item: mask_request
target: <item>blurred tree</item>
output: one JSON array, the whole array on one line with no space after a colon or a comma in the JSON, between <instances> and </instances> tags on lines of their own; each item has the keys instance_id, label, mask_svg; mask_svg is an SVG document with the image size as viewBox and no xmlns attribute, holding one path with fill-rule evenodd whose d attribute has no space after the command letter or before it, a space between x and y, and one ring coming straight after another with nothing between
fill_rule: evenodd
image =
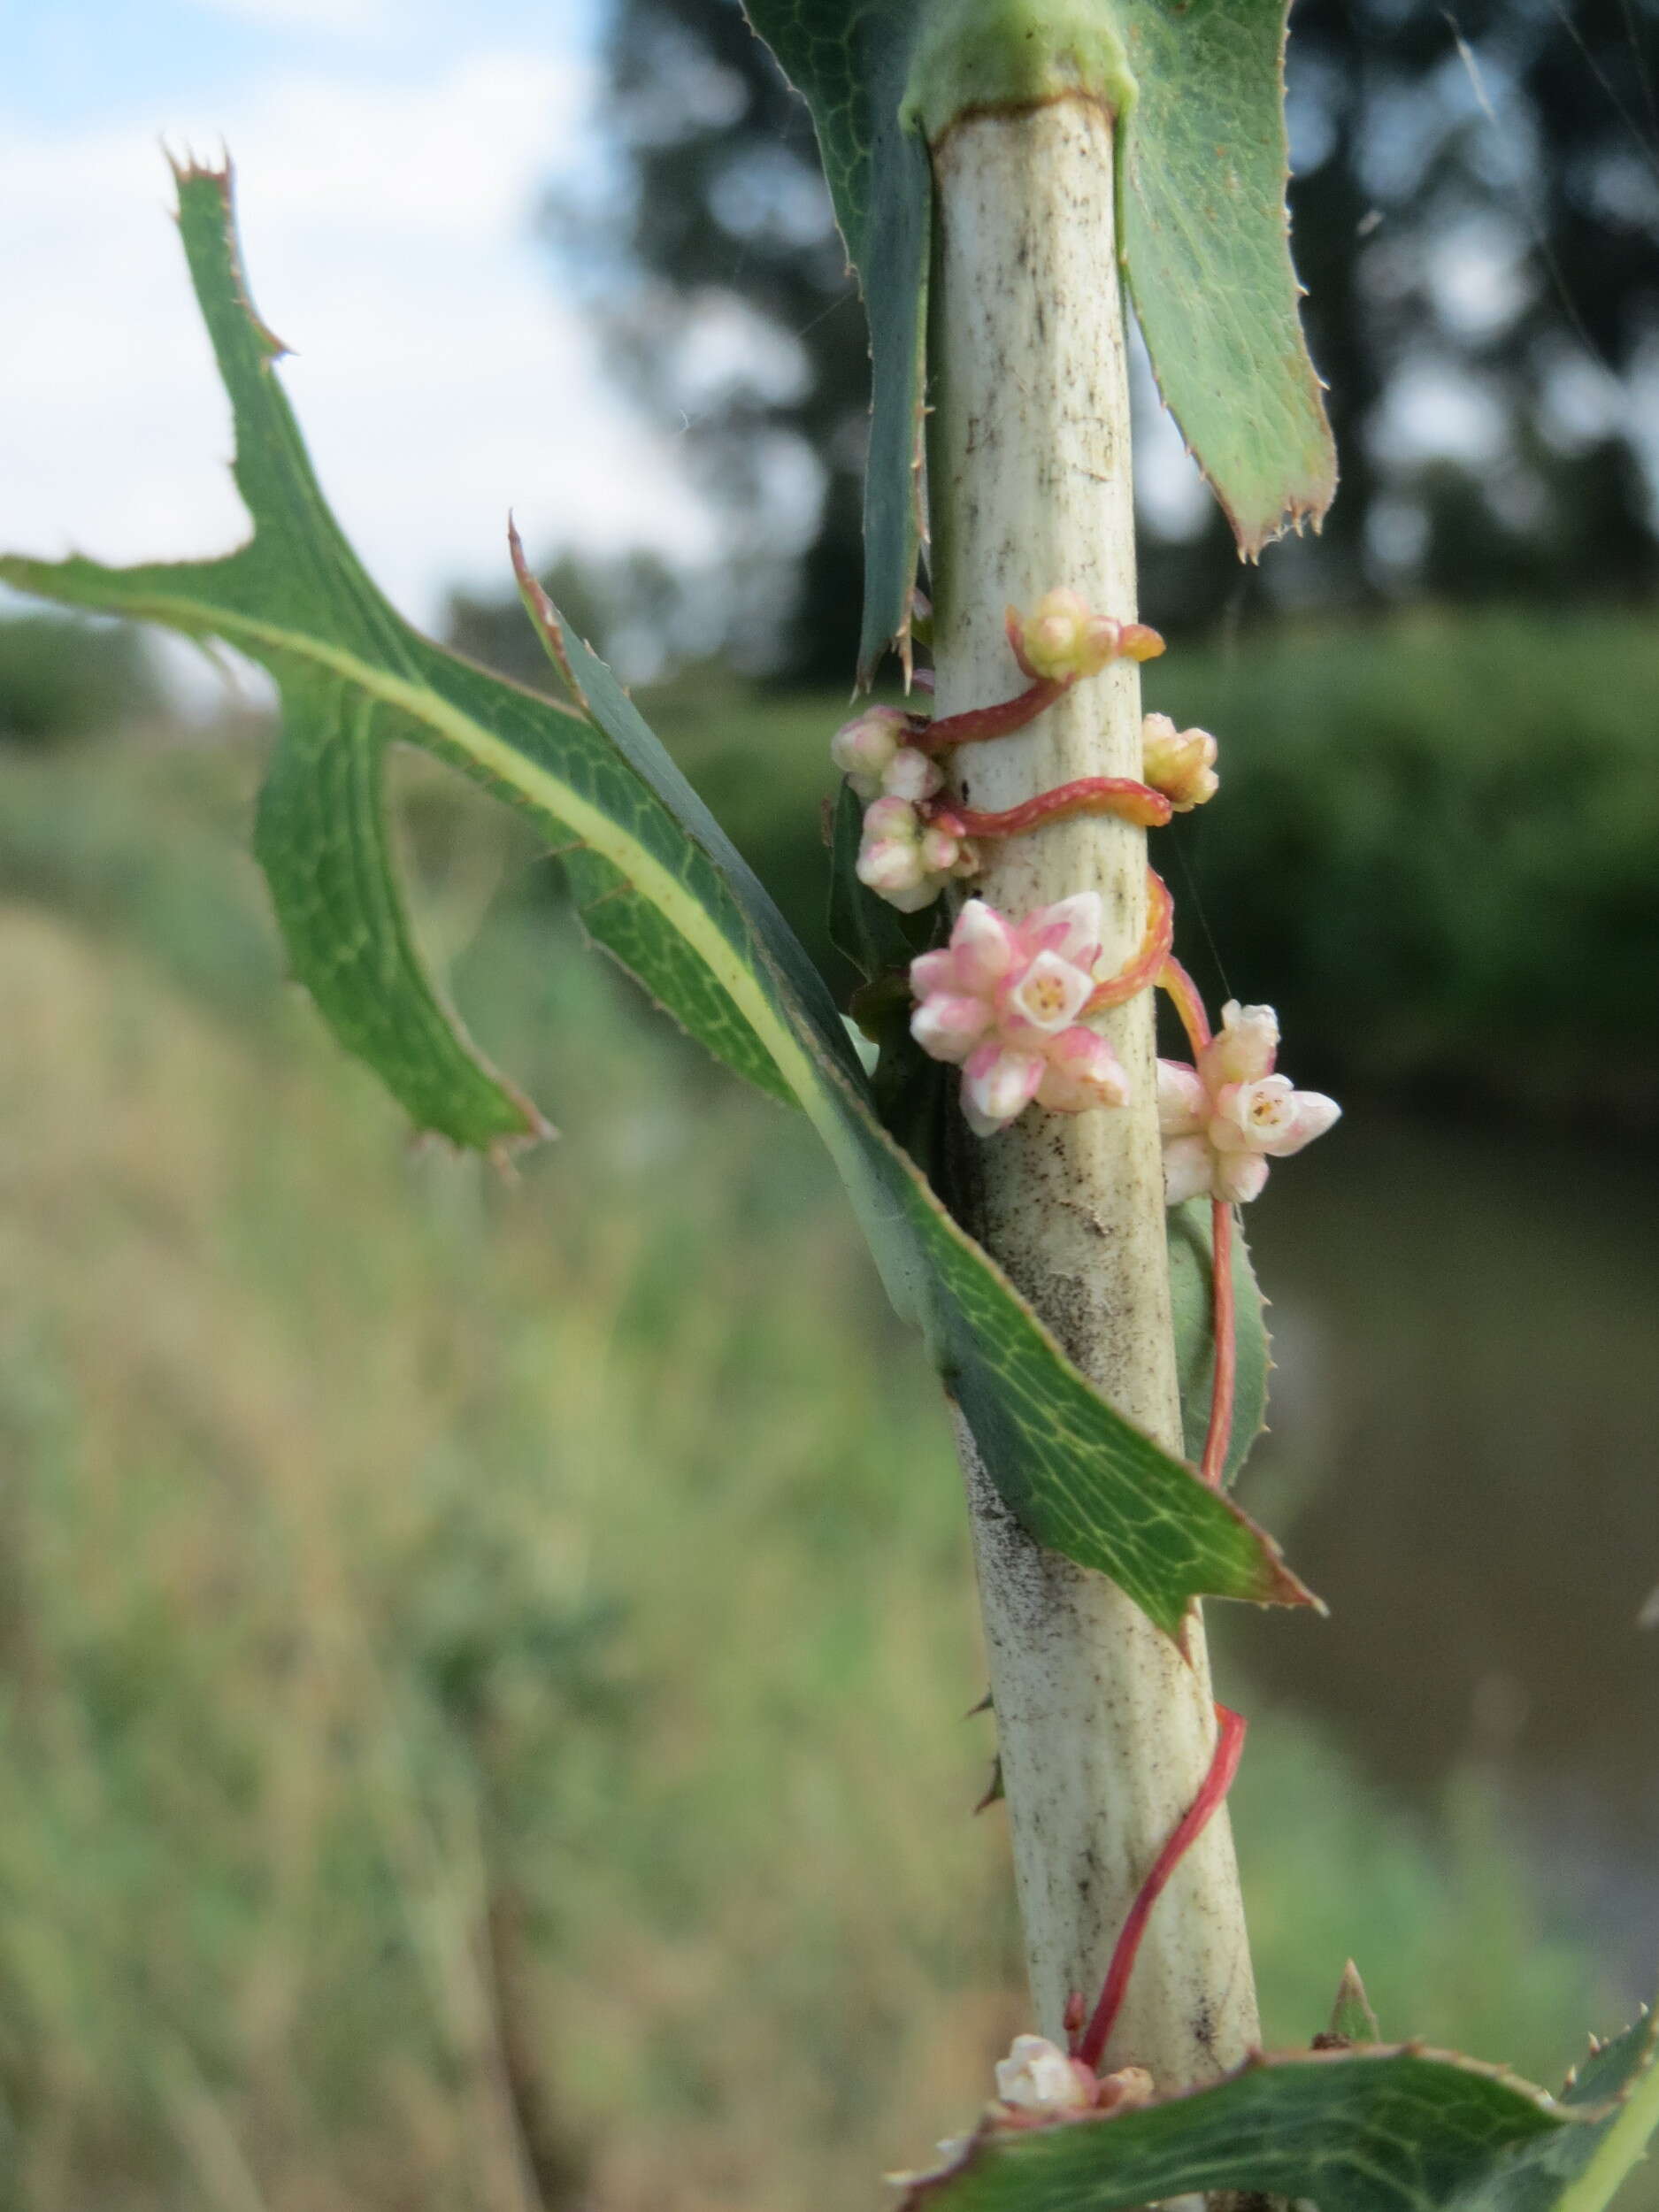
<instances>
[{"instance_id":1,"label":"blurred tree","mask_svg":"<svg viewBox=\"0 0 1659 2212\"><path fill-rule=\"evenodd\" d=\"M1241 573L1219 512L1184 494L1170 444L1151 450L1143 573L1146 611L1164 627L1197 627L1271 600L1360 602L1425 591L1452 596L1636 594L1659 581L1651 461L1642 446L1639 388L1659 373L1659 11L1645 0L1297 0L1290 50L1294 221L1314 355L1328 381L1344 481L1320 545L1281 549L1261 577ZM557 211L557 233L593 274L595 305L634 384L659 418L681 424L701 474L733 520L733 562L761 602L779 673L801 681L842 681L851 663L859 588L859 477L868 386L864 334L819 179L806 117L731 0L618 0L604 53L616 173L590 206Z\"/></svg>"},{"instance_id":2,"label":"blurred tree","mask_svg":"<svg viewBox=\"0 0 1659 2212\"><path fill-rule=\"evenodd\" d=\"M549 211L553 236L593 278L594 301L620 365L656 415L681 430L695 471L733 524L732 563L764 611L760 654L795 680L843 683L855 659L862 584L862 480L869 391L867 339L805 112L733 0L618 0L605 45L606 114L618 173L579 205L562 199Z\"/></svg>"},{"instance_id":3,"label":"blurred tree","mask_svg":"<svg viewBox=\"0 0 1659 2212\"><path fill-rule=\"evenodd\" d=\"M1292 42L1293 225L1314 353L1326 379L1345 480L1317 557L1325 588L1347 597L1413 588L1452 596L1628 595L1659 580L1650 449L1643 452L1641 388L1659 369L1659 12L1646 0L1298 0Z\"/></svg>"}]
</instances>

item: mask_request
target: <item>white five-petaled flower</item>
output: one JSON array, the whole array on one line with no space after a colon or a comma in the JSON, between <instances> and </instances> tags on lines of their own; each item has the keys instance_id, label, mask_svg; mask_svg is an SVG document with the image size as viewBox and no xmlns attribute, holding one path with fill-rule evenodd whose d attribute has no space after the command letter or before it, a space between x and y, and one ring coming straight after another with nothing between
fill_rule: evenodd
<instances>
[{"instance_id":1,"label":"white five-petaled flower","mask_svg":"<svg viewBox=\"0 0 1659 2212\"><path fill-rule=\"evenodd\" d=\"M1100 956L1103 911L1098 893L1081 893L1014 923L982 900L970 899L958 914L948 948L919 956L911 965L912 1034L931 1057L963 1066L962 1109L975 1134L989 1137L1010 1122L1033 1100L1052 1110L1071 1113L1126 1102L1127 1083L1111 1043L1079 1019L1094 989L1094 967Z\"/></svg>"},{"instance_id":2,"label":"white five-petaled flower","mask_svg":"<svg viewBox=\"0 0 1659 2212\"><path fill-rule=\"evenodd\" d=\"M1222 1026L1194 1065L1159 1060L1158 1100L1167 1203L1173 1205L1202 1194L1239 1204L1257 1197L1268 1177L1270 1159L1294 1154L1335 1124L1341 1109L1325 1094L1294 1090L1288 1079L1274 1071L1279 1040L1278 1018L1271 1006L1242 1007L1233 1000L1223 1009Z\"/></svg>"}]
</instances>

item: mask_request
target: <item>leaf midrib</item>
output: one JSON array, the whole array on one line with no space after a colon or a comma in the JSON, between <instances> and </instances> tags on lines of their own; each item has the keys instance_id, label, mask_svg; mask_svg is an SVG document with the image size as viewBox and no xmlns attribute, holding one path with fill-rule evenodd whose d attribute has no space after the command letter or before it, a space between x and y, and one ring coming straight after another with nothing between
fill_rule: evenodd
<instances>
[{"instance_id":1,"label":"leaf midrib","mask_svg":"<svg viewBox=\"0 0 1659 2212\"><path fill-rule=\"evenodd\" d=\"M620 829L607 813L425 685L376 668L346 649L242 612L193 599L162 597L133 603L134 612L176 621L182 613L229 641L253 641L333 671L369 695L431 729L561 823L621 870L641 896L667 914L764 1044L803 1110L820 1128L828 1118L814 1095L821 1093L822 1071L758 980L757 965L743 956L700 901L687 896L682 879ZM585 718L536 693L525 696L585 725Z\"/></svg>"}]
</instances>

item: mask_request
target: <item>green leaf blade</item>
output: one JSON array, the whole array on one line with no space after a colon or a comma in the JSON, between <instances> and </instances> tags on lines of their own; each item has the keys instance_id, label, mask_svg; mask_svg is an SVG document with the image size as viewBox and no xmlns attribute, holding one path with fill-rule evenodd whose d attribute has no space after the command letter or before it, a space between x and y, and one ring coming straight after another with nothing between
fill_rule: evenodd
<instances>
[{"instance_id":1,"label":"green leaf blade","mask_svg":"<svg viewBox=\"0 0 1659 2212\"><path fill-rule=\"evenodd\" d=\"M1186 1455L1195 1463L1201 1459L1209 1425L1215 1369L1212 1210L1209 1201L1195 1200L1168 1210L1167 1232L1178 1375ZM1263 1299L1254 1272L1241 1225L1235 1220L1233 1239L1236 1369L1233 1429L1224 1474L1225 1486L1231 1488L1265 1424L1271 1359Z\"/></svg>"},{"instance_id":2,"label":"green leaf blade","mask_svg":"<svg viewBox=\"0 0 1659 2212\"><path fill-rule=\"evenodd\" d=\"M371 1064L419 1129L436 1132L457 1145L488 1149L548 1135L551 1130L534 1105L486 1062L435 993L414 941L391 867L384 787L386 752L399 734L396 715L357 695L329 672L301 668L281 679L285 724L259 797L253 848L268 882L295 978L307 988L344 1048Z\"/></svg>"},{"instance_id":3,"label":"green leaf blade","mask_svg":"<svg viewBox=\"0 0 1659 2212\"><path fill-rule=\"evenodd\" d=\"M911 599L923 533L921 474L926 372L925 337L933 189L926 146L903 111L910 53L922 25L915 0L877 0L877 4L849 4L847 0L744 0L748 19L810 108L835 216L861 286L870 329L872 365L872 414L864 495L865 586L858 678L867 687L889 646L908 656Z\"/></svg>"},{"instance_id":4,"label":"green leaf blade","mask_svg":"<svg viewBox=\"0 0 1659 2212\"><path fill-rule=\"evenodd\" d=\"M907 2212L1111 2212L1183 2194L1240 2190L1317 2201L1321 2212L1425 2212L1450 2204L1467 2184L1503 2155L1563 2126L1538 2093L1486 2070L1409 2048L1382 2052L1319 2054L1256 2063L1213 2087L1135 2109L1036 2130L984 2131L956 2171L918 2182L903 2203Z\"/></svg>"},{"instance_id":5,"label":"green leaf blade","mask_svg":"<svg viewBox=\"0 0 1659 2212\"><path fill-rule=\"evenodd\" d=\"M1294 2053L1255 2060L1213 2085L1145 2106L1031 2129L1009 2129L990 2117L947 2166L912 2179L900 2212L1110 2212L1190 2193L1244 2191L1316 2202L1321 2212L1598 2212L1637 2158L1659 2112L1654 2021L1647 2016L1598 2054L1556 2101L1503 2070L1414 2045Z\"/></svg>"},{"instance_id":6,"label":"green leaf blade","mask_svg":"<svg viewBox=\"0 0 1659 2212\"><path fill-rule=\"evenodd\" d=\"M1286 205L1289 164L1282 103L1286 0L1205 0L1178 9L1160 0L1118 0L1125 50L1138 91L1124 137L1120 188L1123 256L1130 289L1162 394L1249 558L1285 528L1322 518L1336 490L1335 453L1316 376L1302 334Z\"/></svg>"}]
</instances>

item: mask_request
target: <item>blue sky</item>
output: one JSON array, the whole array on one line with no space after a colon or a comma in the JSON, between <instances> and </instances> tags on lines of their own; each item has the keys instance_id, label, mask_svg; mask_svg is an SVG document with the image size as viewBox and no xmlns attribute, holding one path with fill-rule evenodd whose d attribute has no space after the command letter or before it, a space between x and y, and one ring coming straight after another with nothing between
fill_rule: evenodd
<instances>
[{"instance_id":1,"label":"blue sky","mask_svg":"<svg viewBox=\"0 0 1659 2212\"><path fill-rule=\"evenodd\" d=\"M693 557L708 546L709 523L680 478L673 445L641 429L605 375L593 337L532 231L539 195L595 161L595 0L538 0L534 8L453 0L0 0L0 541L50 554L70 547L119 560L213 551L243 534L227 476L228 424L183 279L160 144L211 155L224 139L237 160L243 238L260 311L296 351L285 372L330 496L383 584L417 619L434 618L446 583L502 580L503 514L513 504L533 549L653 542Z\"/></svg>"}]
</instances>

